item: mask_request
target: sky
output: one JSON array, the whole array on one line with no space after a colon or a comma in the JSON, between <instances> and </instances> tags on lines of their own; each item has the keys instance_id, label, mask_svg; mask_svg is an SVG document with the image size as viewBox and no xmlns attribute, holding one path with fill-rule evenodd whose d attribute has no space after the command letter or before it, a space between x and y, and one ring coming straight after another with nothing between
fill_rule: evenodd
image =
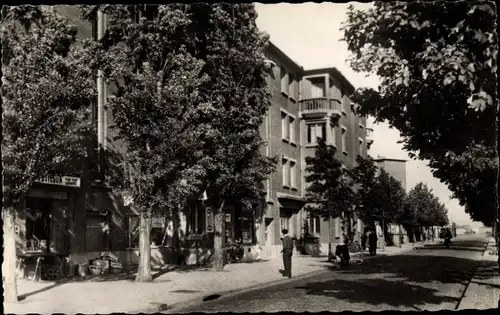
<instances>
[{"instance_id":1,"label":"sky","mask_svg":"<svg viewBox=\"0 0 500 315\"><path fill-rule=\"evenodd\" d=\"M255 4L258 15L257 26L263 31L270 35L270 40L294 61L305 69L321 68L334 66L356 87L366 87L377 88L379 79L375 76L369 76L365 73L357 73L353 71L345 60L350 56L346 43L339 40L344 36L340 30L341 24L345 19L348 4L336 3L323 3L319 4L310 2L301 4L263 4L259 3ZM374 142L370 149L369 154L374 157L383 157L409 160L406 164L407 187L408 191L419 182L424 182L448 209L450 219L460 225L482 226L482 224L473 222L460 205L456 199L450 199L452 194L446 186L433 176L430 169L425 161L411 160L406 151L402 150L402 145L397 143L401 138L398 130L389 128L388 123L373 124L373 119L371 125L374 131L371 135ZM370 7L370 3L351 2L357 9L366 9Z\"/></svg>"}]
</instances>

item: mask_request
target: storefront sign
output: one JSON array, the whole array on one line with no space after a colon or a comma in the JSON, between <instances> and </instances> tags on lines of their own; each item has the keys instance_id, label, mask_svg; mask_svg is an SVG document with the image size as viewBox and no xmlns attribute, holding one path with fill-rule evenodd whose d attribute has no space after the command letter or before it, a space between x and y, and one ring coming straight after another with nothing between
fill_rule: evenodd
<instances>
[{"instance_id":1,"label":"storefront sign","mask_svg":"<svg viewBox=\"0 0 500 315\"><path fill-rule=\"evenodd\" d=\"M206 207L206 229L207 233L213 233L214 231L214 222L213 211L211 207Z\"/></svg>"},{"instance_id":2,"label":"storefront sign","mask_svg":"<svg viewBox=\"0 0 500 315\"><path fill-rule=\"evenodd\" d=\"M46 177L39 180L36 182L47 184L64 186L75 187L80 187L80 178L76 177L65 176L59 177L60 176L56 176L54 177Z\"/></svg>"}]
</instances>

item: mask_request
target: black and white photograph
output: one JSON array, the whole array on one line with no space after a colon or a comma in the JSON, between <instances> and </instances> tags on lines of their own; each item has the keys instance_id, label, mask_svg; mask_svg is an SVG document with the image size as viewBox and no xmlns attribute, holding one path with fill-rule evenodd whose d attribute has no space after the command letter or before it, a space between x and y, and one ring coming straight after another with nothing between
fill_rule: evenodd
<instances>
[{"instance_id":1,"label":"black and white photograph","mask_svg":"<svg viewBox=\"0 0 500 315\"><path fill-rule=\"evenodd\" d=\"M4 314L212 313L390 311L491 310L500 308L500 218L498 206L498 182L497 7L494 1L411 1L264 3L64 4L1 4L2 147L3 303Z\"/></svg>"}]
</instances>

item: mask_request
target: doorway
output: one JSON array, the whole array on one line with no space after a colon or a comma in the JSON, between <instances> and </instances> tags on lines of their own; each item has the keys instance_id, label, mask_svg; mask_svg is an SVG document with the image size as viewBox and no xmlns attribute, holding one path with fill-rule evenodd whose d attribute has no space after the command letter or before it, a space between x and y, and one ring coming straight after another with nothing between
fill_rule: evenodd
<instances>
[{"instance_id":1,"label":"doorway","mask_svg":"<svg viewBox=\"0 0 500 315\"><path fill-rule=\"evenodd\" d=\"M26 212L26 251L31 252L48 252L51 239L50 235L51 217L51 206L52 200L47 198L29 197L26 201L25 214Z\"/></svg>"}]
</instances>

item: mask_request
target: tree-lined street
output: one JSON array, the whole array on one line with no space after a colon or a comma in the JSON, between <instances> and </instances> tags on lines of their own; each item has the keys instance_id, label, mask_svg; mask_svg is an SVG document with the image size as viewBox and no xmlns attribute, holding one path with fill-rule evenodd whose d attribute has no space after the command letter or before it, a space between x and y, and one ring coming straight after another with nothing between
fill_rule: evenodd
<instances>
[{"instance_id":1,"label":"tree-lined street","mask_svg":"<svg viewBox=\"0 0 500 315\"><path fill-rule=\"evenodd\" d=\"M393 256L382 256L342 269L333 269L306 279L297 280L255 291L220 298L216 300L204 302L184 309L180 308L172 311L181 313L198 311L209 312L259 312L292 311L296 312L345 311L363 311L402 310L413 311L446 309L454 310L460 302L465 288L479 264L489 238L481 235L456 238L451 249L446 249L442 244L425 246L424 248Z\"/></svg>"},{"instance_id":2,"label":"tree-lined street","mask_svg":"<svg viewBox=\"0 0 500 315\"><path fill-rule=\"evenodd\" d=\"M168 312L455 310L474 304L471 300L481 292L495 292L484 305L496 304L498 264L484 253L498 256L498 249L491 248L500 220L496 189L498 178L494 114L498 111L495 72L497 71L497 35L494 31L494 6L488 2L376 2L368 9L346 6L341 30L352 71L378 76L378 89L363 87L363 82L351 82L335 67L306 70L270 42L270 35L258 28L255 4L80 5L58 7L45 5L2 6L4 298L10 312L110 313L171 309ZM457 222L450 222L445 193L431 187L429 178L417 176L407 182L406 159L426 161L432 175L446 187L471 219L493 228L493 236L484 232L452 238L450 249L445 247L435 231L445 232ZM400 131L401 152L406 151L408 159L373 158L368 117ZM280 250L293 248L292 279L282 277ZM333 260L344 262L350 250L358 262L340 268ZM475 292L466 294L470 284L485 279L486 285L470 286ZM370 244L370 258L358 241ZM56 280L48 286L35 279Z\"/></svg>"}]
</instances>

